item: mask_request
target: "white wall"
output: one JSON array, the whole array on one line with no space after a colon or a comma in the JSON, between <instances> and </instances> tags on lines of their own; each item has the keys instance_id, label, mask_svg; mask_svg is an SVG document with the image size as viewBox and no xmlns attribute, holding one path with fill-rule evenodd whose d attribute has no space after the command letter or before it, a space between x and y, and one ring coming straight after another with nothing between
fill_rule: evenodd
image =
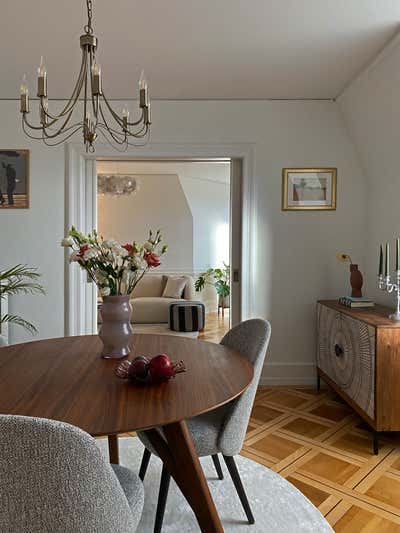
<instances>
[{"instance_id":1,"label":"white wall","mask_svg":"<svg viewBox=\"0 0 400 533\"><path fill-rule=\"evenodd\" d=\"M230 183L226 183L213 181L201 178L186 177L184 172L179 177L193 215L193 263L195 272L203 271L209 268L222 267L224 261L229 264L229 228L230 206Z\"/></svg>"},{"instance_id":2,"label":"white wall","mask_svg":"<svg viewBox=\"0 0 400 533\"><path fill-rule=\"evenodd\" d=\"M334 259L337 249L349 251L363 264L364 258L365 214L366 190L354 149L347 136L336 104L332 102L203 101L182 102L154 102L154 111L152 141L184 143L254 143L253 167L255 186L254 224L257 242L255 256L254 305L250 315L268 318L272 322L273 334L265 376L272 379L305 382L312 377L315 354L315 299L323 297L335 297L343 294L348 275ZM62 148L51 149L29 142L20 131L17 102L2 101L0 105L0 144L5 147L31 148L31 172L32 206L27 212L0 212L0 236L1 264L24 262L38 266L43 273L48 292L48 297L20 298L18 308L39 324L41 338L63 334L63 294L64 260L58 242L63 233L64 209L64 154ZM337 212L281 212L281 176L282 166L338 166L338 197ZM22 340L25 336L16 330L11 333L14 341Z\"/></svg>"},{"instance_id":3,"label":"white wall","mask_svg":"<svg viewBox=\"0 0 400 533\"><path fill-rule=\"evenodd\" d=\"M391 240L393 253L394 251L394 238L400 235L400 219L399 212L400 190L399 142L400 108L399 94L400 82L400 43L398 38L382 54L344 93L339 99L339 104L364 168L368 187L368 195L365 207L368 214L364 231L366 239L366 262L363 266L366 274L367 292L379 301L394 307L394 298L377 289L377 279L379 244ZM394 252L391 259L394 261Z\"/></svg>"},{"instance_id":4,"label":"white wall","mask_svg":"<svg viewBox=\"0 0 400 533\"><path fill-rule=\"evenodd\" d=\"M137 194L123 197L117 197L98 195L98 232L106 238L114 238L122 242L145 242L150 228L154 230L161 229L163 234L164 241L169 247L168 252L163 256L161 269L165 272L186 272L191 273L193 269L193 217L184 193L178 175L150 175L136 176L140 183L140 188ZM117 172L113 163L103 163L99 162L97 166L99 173ZM118 166L118 172L129 172L129 162Z\"/></svg>"}]
</instances>

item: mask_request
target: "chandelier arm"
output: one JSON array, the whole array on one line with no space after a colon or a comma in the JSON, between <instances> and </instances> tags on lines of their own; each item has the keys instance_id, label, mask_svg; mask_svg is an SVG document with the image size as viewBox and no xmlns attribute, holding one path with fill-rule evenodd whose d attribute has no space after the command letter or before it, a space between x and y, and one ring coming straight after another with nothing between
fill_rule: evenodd
<instances>
[{"instance_id":1,"label":"chandelier arm","mask_svg":"<svg viewBox=\"0 0 400 533\"><path fill-rule=\"evenodd\" d=\"M150 128L146 125L144 133L139 136L131 136L126 138L126 141L129 146L143 146L149 142L150 138ZM146 137L147 135L147 140L143 143L134 143L130 141L131 137L139 139L145 139ZM99 124L99 131L104 129L105 131L111 135L111 130L106 126L102 124ZM123 144L125 141L125 139L117 141L118 140L115 141L120 143L118 144ZM120 133L116 132L117 134Z\"/></svg>"},{"instance_id":2,"label":"chandelier arm","mask_svg":"<svg viewBox=\"0 0 400 533\"><path fill-rule=\"evenodd\" d=\"M128 145L134 147L141 147L147 145L150 140L150 129L148 132L147 139L145 136L144 139L145 139L144 142L140 142L134 143L136 142L130 142L128 139Z\"/></svg>"},{"instance_id":3,"label":"chandelier arm","mask_svg":"<svg viewBox=\"0 0 400 533\"><path fill-rule=\"evenodd\" d=\"M62 139L54 143L52 143L48 142L48 138L44 137L42 139L45 145L52 147L57 146L58 146L64 143L82 128L80 126L77 128L68 135L66 136Z\"/></svg>"},{"instance_id":4,"label":"chandelier arm","mask_svg":"<svg viewBox=\"0 0 400 533\"><path fill-rule=\"evenodd\" d=\"M122 120L116 112L114 111L106 97L105 96L103 91L103 100L105 103L110 113L119 126L121 126L122 129L123 127L123 122ZM103 118L104 120L104 116L103 114Z\"/></svg>"},{"instance_id":5,"label":"chandelier arm","mask_svg":"<svg viewBox=\"0 0 400 533\"><path fill-rule=\"evenodd\" d=\"M111 106L111 105L105 95L103 90L103 99L107 106L107 107L112 115L119 125L123 127L123 122L120 118L115 112ZM141 113L139 120L138 120L134 122L128 122L127 124L130 126L134 126L138 125L143 121L144 117L144 112L142 108Z\"/></svg>"},{"instance_id":6,"label":"chandelier arm","mask_svg":"<svg viewBox=\"0 0 400 533\"><path fill-rule=\"evenodd\" d=\"M74 110L80 95L82 89L83 79L83 73L85 62L85 52L86 51L82 50L82 58L80 71L72 94L65 107L61 110L59 114L55 115L50 114L43 106L42 98L40 98L39 104L41 108L47 117L53 121L48 125L53 125L55 122L63 117L67 114Z\"/></svg>"},{"instance_id":7,"label":"chandelier arm","mask_svg":"<svg viewBox=\"0 0 400 533\"><path fill-rule=\"evenodd\" d=\"M93 65L94 65L96 61L95 54L93 48L91 48L89 52L89 61L90 67L89 71L90 81L91 97L93 112L95 119L95 129L97 126L98 122L99 100L99 94L94 95L93 90L93 78L92 73Z\"/></svg>"},{"instance_id":8,"label":"chandelier arm","mask_svg":"<svg viewBox=\"0 0 400 533\"><path fill-rule=\"evenodd\" d=\"M27 130L26 126L30 127L29 124L25 122L23 117L22 120L22 127L24 132L29 138L37 140L42 140L42 136L38 137L34 136ZM38 129L42 130L42 128L36 128L34 129Z\"/></svg>"},{"instance_id":9,"label":"chandelier arm","mask_svg":"<svg viewBox=\"0 0 400 533\"><path fill-rule=\"evenodd\" d=\"M109 128L106 123L106 125L97 126L99 131L105 130L110 136L114 141L120 145L126 143L126 136L122 138L117 137L122 134L121 133L116 131L111 128Z\"/></svg>"},{"instance_id":10,"label":"chandelier arm","mask_svg":"<svg viewBox=\"0 0 400 533\"><path fill-rule=\"evenodd\" d=\"M115 134L118 135L123 135L124 133L124 137L130 136L137 137L141 137L143 132L148 129L148 125L144 124L143 124L142 128L136 131L137 132L125 131L121 132L117 130L116 130L109 126L105 117L104 114L102 107L100 105L100 112L102 117L105 124L105 127ZM145 132L144 135L146 134Z\"/></svg>"},{"instance_id":11,"label":"chandelier arm","mask_svg":"<svg viewBox=\"0 0 400 533\"><path fill-rule=\"evenodd\" d=\"M144 118L144 112L142 108L140 117L137 121L131 122L127 122L128 126L136 126L143 122Z\"/></svg>"},{"instance_id":12,"label":"chandelier arm","mask_svg":"<svg viewBox=\"0 0 400 533\"><path fill-rule=\"evenodd\" d=\"M63 129L68 123L69 122L74 111L73 107L70 112L66 118L65 119L62 125L58 128L58 132L60 133L63 131L67 131ZM45 125L43 129L48 130L60 120L65 117L60 117ZM67 127L67 130L71 129L70 128L76 126L74 125Z\"/></svg>"},{"instance_id":13,"label":"chandelier arm","mask_svg":"<svg viewBox=\"0 0 400 533\"><path fill-rule=\"evenodd\" d=\"M60 128L54 131L54 133L48 133L49 129L44 127L43 131L45 135L46 138L50 139L55 138L60 135L66 133L67 133L72 129L77 128L81 128L83 123L79 122L71 125L64 129L64 125Z\"/></svg>"},{"instance_id":14,"label":"chandelier arm","mask_svg":"<svg viewBox=\"0 0 400 533\"><path fill-rule=\"evenodd\" d=\"M127 148L128 148L128 144L127 142L122 144L117 142L117 144L114 144L112 140L110 140L114 138L111 135L111 139L104 133L103 128L99 128L99 131L100 133L103 137L113 148L119 152L126 152ZM110 131L106 129L106 133ZM125 147L121 149L121 146L123 146Z\"/></svg>"},{"instance_id":15,"label":"chandelier arm","mask_svg":"<svg viewBox=\"0 0 400 533\"><path fill-rule=\"evenodd\" d=\"M116 130L109 126L109 125L104 114L104 112L102 107L100 104L99 108L101 116L104 122L104 126L103 126L108 132L109 130L110 135L114 137L115 142L123 143L126 138L126 133ZM118 138L113 136L123 136L123 137L122 141L118 140L116 139Z\"/></svg>"}]
</instances>

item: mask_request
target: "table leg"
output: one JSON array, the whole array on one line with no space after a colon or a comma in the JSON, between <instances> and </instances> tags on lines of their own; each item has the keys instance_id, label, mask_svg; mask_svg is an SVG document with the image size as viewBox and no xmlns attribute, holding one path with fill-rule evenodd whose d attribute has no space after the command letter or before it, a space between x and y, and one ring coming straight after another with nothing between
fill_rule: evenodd
<instances>
[{"instance_id":1,"label":"table leg","mask_svg":"<svg viewBox=\"0 0 400 533\"><path fill-rule=\"evenodd\" d=\"M181 421L162 427L164 437L155 429L147 430L145 433L169 472L176 482L195 514L198 522L203 533L223 533L223 529L197 454L189 431L185 422Z\"/></svg>"},{"instance_id":2,"label":"table leg","mask_svg":"<svg viewBox=\"0 0 400 533\"><path fill-rule=\"evenodd\" d=\"M108 437L109 457L110 463L115 464L119 464L119 452L118 435L109 435Z\"/></svg>"}]
</instances>

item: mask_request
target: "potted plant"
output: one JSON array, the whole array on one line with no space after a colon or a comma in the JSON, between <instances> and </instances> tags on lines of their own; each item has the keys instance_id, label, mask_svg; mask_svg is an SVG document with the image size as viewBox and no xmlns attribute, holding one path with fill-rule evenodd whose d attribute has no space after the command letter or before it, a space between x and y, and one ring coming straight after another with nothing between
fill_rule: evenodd
<instances>
[{"instance_id":1,"label":"potted plant","mask_svg":"<svg viewBox=\"0 0 400 533\"><path fill-rule=\"evenodd\" d=\"M41 275L34 269L20 264L6 270L0 271L0 300L5 300L5 298L11 295L24 294L44 294L45 292L42 286L38 281ZM9 313L3 314L0 311L0 332L2 324L14 324L22 327L32 334L37 331L35 325L18 315ZM0 336L0 344L6 344L4 337Z\"/></svg>"},{"instance_id":2,"label":"potted plant","mask_svg":"<svg viewBox=\"0 0 400 533\"><path fill-rule=\"evenodd\" d=\"M214 287L218 296L218 308L229 308L230 284L230 266L224 263L223 264L223 268L211 268L199 275L195 282L195 288L197 292L202 291L206 285L210 285Z\"/></svg>"}]
</instances>

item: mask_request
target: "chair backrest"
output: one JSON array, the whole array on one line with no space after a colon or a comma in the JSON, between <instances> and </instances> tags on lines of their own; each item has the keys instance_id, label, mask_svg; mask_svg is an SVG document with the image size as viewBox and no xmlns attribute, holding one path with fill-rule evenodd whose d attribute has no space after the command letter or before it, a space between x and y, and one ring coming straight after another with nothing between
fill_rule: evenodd
<instances>
[{"instance_id":1,"label":"chair backrest","mask_svg":"<svg viewBox=\"0 0 400 533\"><path fill-rule=\"evenodd\" d=\"M230 330L222 339L221 344L237 350L250 361L253 366L254 372L253 381L243 394L236 400L231 405L227 412L226 419L219 437L218 446L221 452L225 455L235 455L239 453L242 447L262 370L271 334L271 327L268 321L260 319L251 319L241 323Z\"/></svg>"},{"instance_id":2,"label":"chair backrest","mask_svg":"<svg viewBox=\"0 0 400 533\"><path fill-rule=\"evenodd\" d=\"M50 420L20 416L0 415L0 531L10 533L109 533L114 532L125 533L135 531L135 522L126 497L110 465L106 462L92 437L74 426Z\"/></svg>"}]
</instances>

